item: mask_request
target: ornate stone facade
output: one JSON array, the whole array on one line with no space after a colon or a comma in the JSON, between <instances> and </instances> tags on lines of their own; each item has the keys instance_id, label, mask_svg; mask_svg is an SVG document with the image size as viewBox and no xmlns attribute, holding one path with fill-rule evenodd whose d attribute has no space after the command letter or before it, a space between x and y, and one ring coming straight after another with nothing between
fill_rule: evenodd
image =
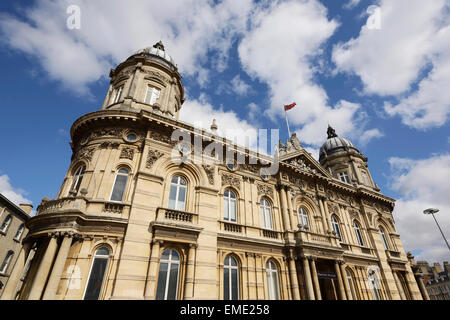
<instances>
[{"instance_id":1,"label":"ornate stone facade","mask_svg":"<svg viewBox=\"0 0 450 320\"><path fill-rule=\"evenodd\" d=\"M203 142L201 150L210 150L205 145L215 142L214 153L206 157L211 162L220 151L234 150L245 157L245 162L231 169L219 161L197 164L194 160L178 163L171 160L173 156L192 159L192 152L183 152L171 138L173 132L179 130L188 134L192 146L202 131L176 119L184 99L184 90L176 66L160 43L134 54L110 72L111 84L101 110L87 114L76 120L71 129L72 147L75 155L56 199L45 199L37 209L37 214L26 223L30 231L23 243L28 247L34 246L37 250L22 286L19 281L23 265L8 279L8 293L2 299L12 299L18 294L18 299L224 299L236 293L225 291L224 283L231 261L236 262L237 282L233 282L239 299L401 299L398 286L404 283L412 299L422 299L392 219L394 200L381 194L373 183L364 157L354 148L332 149L333 143L326 142L320 163L304 150L296 136L291 137L285 146L281 143L279 171L271 176L260 176L260 168L270 160L240 146L230 146L226 140L214 136ZM158 285L158 279L167 275L161 266L170 262L176 267L177 275L170 293ZM357 181L343 180L347 176L355 176ZM384 229L384 241L379 232ZM22 256L29 256L25 248ZM328 139L338 139L336 134Z\"/></svg>"}]
</instances>

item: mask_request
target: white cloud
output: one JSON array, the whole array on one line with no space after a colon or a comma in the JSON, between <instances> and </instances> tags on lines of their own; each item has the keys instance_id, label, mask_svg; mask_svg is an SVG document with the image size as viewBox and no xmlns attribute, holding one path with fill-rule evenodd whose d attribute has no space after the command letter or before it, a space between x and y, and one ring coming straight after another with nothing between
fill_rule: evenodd
<instances>
[{"instance_id":1,"label":"white cloud","mask_svg":"<svg viewBox=\"0 0 450 320\"><path fill-rule=\"evenodd\" d=\"M232 79L231 84L232 91L238 95L243 96L247 95L251 89L250 85L249 85L244 81L241 79L239 75L237 75Z\"/></svg>"},{"instance_id":2,"label":"white cloud","mask_svg":"<svg viewBox=\"0 0 450 320\"><path fill-rule=\"evenodd\" d=\"M343 8L346 9L352 9L357 6L360 2L360 0L348 0L348 2L343 5Z\"/></svg>"},{"instance_id":3,"label":"white cloud","mask_svg":"<svg viewBox=\"0 0 450 320\"><path fill-rule=\"evenodd\" d=\"M216 94L219 95L224 93L229 94L234 94L238 96L246 96L254 91L252 90L251 86L248 83L241 79L240 75L236 75L229 83L223 81L219 82L215 91Z\"/></svg>"},{"instance_id":4,"label":"white cloud","mask_svg":"<svg viewBox=\"0 0 450 320\"><path fill-rule=\"evenodd\" d=\"M442 89L450 85L450 40L448 5L445 0L426 1L418 0L378 0L381 16L381 29L371 29L364 25L361 29L359 36L351 39L345 43L338 43L333 49L332 59L336 63L338 71L354 74L360 77L364 85L365 94L393 95L400 99L399 103L392 105L387 103L384 110L391 116L400 115L403 123L409 126L420 129L443 125L446 121L450 110L450 94ZM432 69L424 79L419 78L426 68ZM419 81L417 90L412 86Z\"/></svg>"},{"instance_id":5,"label":"white cloud","mask_svg":"<svg viewBox=\"0 0 450 320\"><path fill-rule=\"evenodd\" d=\"M0 193L7 198L12 202L17 205L24 203L25 204L31 204L32 201L26 198L27 194L27 192L21 189L13 187L10 182L10 178L5 174L1 175L0 176Z\"/></svg>"},{"instance_id":6,"label":"white cloud","mask_svg":"<svg viewBox=\"0 0 450 320\"><path fill-rule=\"evenodd\" d=\"M88 85L107 75L109 68L124 60L138 49L153 45L157 40L162 39L168 52L179 66L181 74L198 76L201 85L205 85L208 75L205 69L208 54L213 54L213 65L221 72L226 68L229 50L236 36L245 29L248 13L251 8L251 0L236 1L228 0L216 3L207 0L159 1L133 1L132 6L129 2L117 1L112 6L109 0L90 1L86 0L67 0L61 1L39 0L36 5L24 10L24 18L8 15L1 15L0 28L4 42L10 47L23 52L38 60L51 79L61 81L66 88L79 94L89 93ZM70 5L78 5L81 10L81 29L66 29L66 8Z\"/></svg>"},{"instance_id":7,"label":"white cloud","mask_svg":"<svg viewBox=\"0 0 450 320\"><path fill-rule=\"evenodd\" d=\"M343 100L339 102L333 107L327 106L328 97L324 89L316 83L314 78L317 68L313 60L321 55L322 47L334 33L339 24L334 20L328 20L326 8L319 2L314 0L273 2L266 6L261 6L253 13L249 30L245 35L238 47L239 56L244 69L251 77L260 79L269 85L271 106L265 112L273 121L284 119L283 105L296 101L297 106L288 112L289 120L293 130L298 132L298 137L302 142L318 147L326 138L325 134L328 122L333 123L340 135L355 135L356 129L364 130L362 120L367 116L361 113L360 105Z\"/></svg>"},{"instance_id":8,"label":"white cloud","mask_svg":"<svg viewBox=\"0 0 450 320\"><path fill-rule=\"evenodd\" d=\"M372 129L366 131L360 136L359 140L359 144L362 146L363 146L367 145L369 141L375 138L380 138L384 136L384 134L378 129Z\"/></svg>"},{"instance_id":9,"label":"white cloud","mask_svg":"<svg viewBox=\"0 0 450 320\"><path fill-rule=\"evenodd\" d=\"M222 106L218 109L213 107L207 100L206 96L202 95L197 99L187 99L180 111L180 120L187 122L197 127L209 130L214 118L215 119L218 127L218 135L225 137L241 145L253 148L256 148L257 144L257 140L258 128L251 125L245 120L240 119L234 111L226 111Z\"/></svg>"},{"instance_id":10,"label":"white cloud","mask_svg":"<svg viewBox=\"0 0 450 320\"><path fill-rule=\"evenodd\" d=\"M397 227L406 251L422 251L416 256L416 260L440 261L448 260L448 249L432 217L423 214L423 210L429 208L439 208L440 212L435 215L447 238L450 227L450 180L450 154L435 155L423 160L414 160L406 158L398 158L394 157L389 159L392 175L391 188L401 193L401 198L397 200L394 212Z\"/></svg>"}]
</instances>

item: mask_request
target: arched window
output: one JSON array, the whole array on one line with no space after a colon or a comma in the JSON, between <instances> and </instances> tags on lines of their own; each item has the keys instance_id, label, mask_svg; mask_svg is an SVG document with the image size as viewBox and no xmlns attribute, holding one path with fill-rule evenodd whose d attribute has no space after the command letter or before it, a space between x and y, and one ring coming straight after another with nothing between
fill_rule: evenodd
<instances>
[{"instance_id":1,"label":"arched window","mask_svg":"<svg viewBox=\"0 0 450 320\"><path fill-rule=\"evenodd\" d=\"M70 192L78 192L78 190L81 184L86 167L85 165L80 165L73 176L72 184L70 190Z\"/></svg>"},{"instance_id":2,"label":"arched window","mask_svg":"<svg viewBox=\"0 0 450 320\"><path fill-rule=\"evenodd\" d=\"M342 238L340 228L339 223L335 216L331 216L331 220L333 229L341 242L342 242Z\"/></svg>"},{"instance_id":3,"label":"arched window","mask_svg":"<svg viewBox=\"0 0 450 320\"><path fill-rule=\"evenodd\" d=\"M5 274L7 271L9 265L14 254L14 252L9 250L0 268L0 274Z\"/></svg>"},{"instance_id":4,"label":"arched window","mask_svg":"<svg viewBox=\"0 0 450 320\"><path fill-rule=\"evenodd\" d=\"M23 233L24 229L24 224L22 223L19 227L14 238L15 240L19 240Z\"/></svg>"},{"instance_id":5,"label":"arched window","mask_svg":"<svg viewBox=\"0 0 450 320\"><path fill-rule=\"evenodd\" d=\"M227 189L224 193L224 220L226 220L236 222L237 220L237 211L236 200L236 196L232 191Z\"/></svg>"},{"instance_id":6,"label":"arched window","mask_svg":"<svg viewBox=\"0 0 450 320\"><path fill-rule=\"evenodd\" d=\"M262 223L263 228L270 229L272 229L273 228L272 221L271 206L269 202L266 198L262 198L260 202L260 209L261 213Z\"/></svg>"},{"instance_id":7,"label":"arched window","mask_svg":"<svg viewBox=\"0 0 450 320\"><path fill-rule=\"evenodd\" d=\"M162 253L160 261L158 280L157 285L156 300L174 300L177 298L178 284L178 279L180 263L180 259L179 255L177 251L172 249L167 249Z\"/></svg>"},{"instance_id":8,"label":"arched window","mask_svg":"<svg viewBox=\"0 0 450 320\"><path fill-rule=\"evenodd\" d=\"M4 220L0 228L0 231L6 233L7 230L11 222L12 219L10 214L9 216L8 214Z\"/></svg>"},{"instance_id":9,"label":"arched window","mask_svg":"<svg viewBox=\"0 0 450 320\"><path fill-rule=\"evenodd\" d=\"M184 211L185 210L186 200L186 195L187 183L185 179L183 177L179 176L174 176L171 181L169 197L169 208L172 209L180 210Z\"/></svg>"},{"instance_id":10,"label":"arched window","mask_svg":"<svg viewBox=\"0 0 450 320\"><path fill-rule=\"evenodd\" d=\"M354 220L353 225L355 232L358 243L360 246L364 246L364 244L360 228L357 222L355 221Z\"/></svg>"},{"instance_id":11,"label":"arched window","mask_svg":"<svg viewBox=\"0 0 450 320\"><path fill-rule=\"evenodd\" d=\"M224 300L235 300L239 299L239 278L238 273L239 269L238 264L235 258L229 255L226 258L224 262Z\"/></svg>"},{"instance_id":12,"label":"arched window","mask_svg":"<svg viewBox=\"0 0 450 320\"><path fill-rule=\"evenodd\" d=\"M89 275L85 293L84 296L84 300L98 300L103 286L106 270L108 263L110 252L108 248L104 247L101 247L96 250Z\"/></svg>"},{"instance_id":13,"label":"arched window","mask_svg":"<svg viewBox=\"0 0 450 320\"><path fill-rule=\"evenodd\" d=\"M124 195L128 177L129 171L125 168L121 168L117 172L112 192L110 200L113 201L122 201Z\"/></svg>"},{"instance_id":14,"label":"arched window","mask_svg":"<svg viewBox=\"0 0 450 320\"><path fill-rule=\"evenodd\" d=\"M278 269L276 265L273 261L268 261L266 265L266 275L268 287L268 294L269 300L279 300L280 298L279 282L278 275Z\"/></svg>"},{"instance_id":15,"label":"arched window","mask_svg":"<svg viewBox=\"0 0 450 320\"><path fill-rule=\"evenodd\" d=\"M358 299L358 295L357 294L355 285L354 278L351 271L348 269L346 269L346 275L350 288L350 290L352 297L353 300L357 300Z\"/></svg>"},{"instance_id":16,"label":"arched window","mask_svg":"<svg viewBox=\"0 0 450 320\"><path fill-rule=\"evenodd\" d=\"M307 212L303 209L305 208L300 207L298 211L300 223L304 228L309 229L309 222Z\"/></svg>"},{"instance_id":17,"label":"arched window","mask_svg":"<svg viewBox=\"0 0 450 320\"><path fill-rule=\"evenodd\" d=\"M380 227L379 230L381 237L385 250L389 250L389 245L385 234L384 229L383 227Z\"/></svg>"}]
</instances>

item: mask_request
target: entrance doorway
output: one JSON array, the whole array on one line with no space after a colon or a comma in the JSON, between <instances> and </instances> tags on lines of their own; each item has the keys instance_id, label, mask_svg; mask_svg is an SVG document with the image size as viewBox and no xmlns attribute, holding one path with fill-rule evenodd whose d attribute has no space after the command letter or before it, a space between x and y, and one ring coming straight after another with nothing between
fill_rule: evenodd
<instances>
[{"instance_id":1,"label":"entrance doorway","mask_svg":"<svg viewBox=\"0 0 450 320\"><path fill-rule=\"evenodd\" d=\"M338 300L337 287L337 278L336 274L334 270L334 265L331 261L323 260L317 262L317 273L322 300Z\"/></svg>"}]
</instances>

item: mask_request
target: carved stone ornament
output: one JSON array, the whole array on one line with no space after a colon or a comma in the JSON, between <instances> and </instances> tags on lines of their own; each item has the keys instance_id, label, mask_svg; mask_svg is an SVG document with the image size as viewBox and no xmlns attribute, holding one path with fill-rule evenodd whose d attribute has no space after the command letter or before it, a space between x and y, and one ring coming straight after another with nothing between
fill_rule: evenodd
<instances>
[{"instance_id":1,"label":"carved stone ornament","mask_svg":"<svg viewBox=\"0 0 450 320\"><path fill-rule=\"evenodd\" d=\"M296 159L288 160L287 163L294 166L299 169L303 171L315 174L317 173L317 170L313 168L312 168L305 163L305 161L299 158Z\"/></svg>"},{"instance_id":2,"label":"carved stone ornament","mask_svg":"<svg viewBox=\"0 0 450 320\"><path fill-rule=\"evenodd\" d=\"M338 208L335 204L329 203L327 203L328 211L332 214L338 214Z\"/></svg>"},{"instance_id":3,"label":"carved stone ornament","mask_svg":"<svg viewBox=\"0 0 450 320\"><path fill-rule=\"evenodd\" d=\"M348 210L352 218L358 218L358 214L359 215L357 210L351 209Z\"/></svg>"},{"instance_id":4,"label":"carved stone ornament","mask_svg":"<svg viewBox=\"0 0 450 320\"><path fill-rule=\"evenodd\" d=\"M177 142L175 141L171 141L171 140L170 136L163 134L162 134L158 132L152 132L150 136L153 139L162 142L170 144L174 144Z\"/></svg>"},{"instance_id":5,"label":"carved stone ornament","mask_svg":"<svg viewBox=\"0 0 450 320\"><path fill-rule=\"evenodd\" d=\"M76 157L77 160L83 159L89 161L93 160L92 159L93 154L95 150L95 147L90 147L92 148L84 148L78 151Z\"/></svg>"},{"instance_id":6,"label":"carved stone ornament","mask_svg":"<svg viewBox=\"0 0 450 320\"><path fill-rule=\"evenodd\" d=\"M146 164L146 168L149 169L153 166L153 165L159 158L163 156L163 153L157 150L150 149L148 153Z\"/></svg>"},{"instance_id":7,"label":"carved stone ornament","mask_svg":"<svg viewBox=\"0 0 450 320\"><path fill-rule=\"evenodd\" d=\"M206 164L202 165L207 175L209 183L213 185L214 183L214 166L212 165L204 165Z\"/></svg>"},{"instance_id":8,"label":"carved stone ornament","mask_svg":"<svg viewBox=\"0 0 450 320\"><path fill-rule=\"evenodd\" d=\"M227 185L231 186L239 190L240 188L240 179L237 177L230 174L224 174L226 173L222 174L222 186Z\"/></svg>"},{"instance_id":9,"label":"carved stone ornament","mask_svg":"<svg viewBox=\"0 0 450 320\"><path fill-rule=\"evenodd\" d=\"M122 149L120 155L120 159L126 159L133 160L134 154L134 149L126 147Z\"/></svg>"},{"instance_id":10,"label":"carved stone ornament","mask_svg":"<svg viewBox=\"0 0 450 320\"><path fill-rule=\"evenodd\" d=\"M267 195L273 198L273 188L271 186L262 184L257 184L258 195Z\"/></svg>"},{"instance_id":11,"label":"carved stone ornament","mask_svg":"<svg viewBox=\"0 0 450 320\"><path fill-rule=\"evenodd\" d=\"M259 167L257 165L243 164L242 165L242 169L257 174L259 173Z\"/></svg>"}]
</instances>

